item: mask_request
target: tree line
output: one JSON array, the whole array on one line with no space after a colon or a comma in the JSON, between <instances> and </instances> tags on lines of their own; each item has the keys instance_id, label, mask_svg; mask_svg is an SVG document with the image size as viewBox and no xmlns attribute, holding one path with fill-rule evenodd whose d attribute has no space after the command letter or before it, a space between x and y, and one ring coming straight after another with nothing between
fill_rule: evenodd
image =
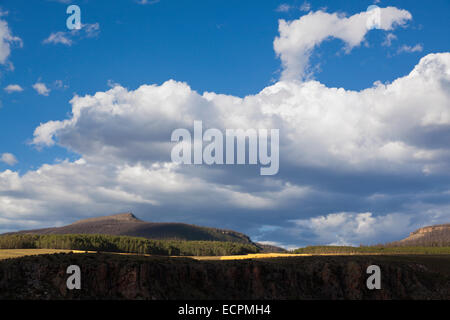
<instances>
[{"instance_id":1,"label":"tree line","mask_svg":"<svg viewBox=\"0 0 450 320\"><path fill-rule=\"evenodd\" d=\"M81 234L66 234L62 235L50 234L45 235L27 234L17 234L13 235L6 235L0 236L0 249L58 249L75 250L131 253L160 255L183 256L208 256L235 255L253 253L258 253L260 249L251 244L233 242L211 241L194 241L172 240L153 240L139 237L123 236Z\"/></svg>"}]
</instances>

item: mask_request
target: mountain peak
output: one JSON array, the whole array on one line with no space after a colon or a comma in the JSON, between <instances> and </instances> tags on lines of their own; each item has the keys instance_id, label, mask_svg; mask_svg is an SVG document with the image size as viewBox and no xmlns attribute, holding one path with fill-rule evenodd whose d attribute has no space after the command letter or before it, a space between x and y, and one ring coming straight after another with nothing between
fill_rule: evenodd
<instances>
[{"instance_id":1,"label":"mountain peak","mask_svg":"<svg viewBox=\"0 0 450 320\"><path fill-rule=\"evenodd\" d=\"M143 220L138 219L133 213L129 212L127 213L123 213L105 216L84 219L77 221L73 224L89 223L96 222L107 221L128 222L140 222Z\"/></svg>"}]
</instances>

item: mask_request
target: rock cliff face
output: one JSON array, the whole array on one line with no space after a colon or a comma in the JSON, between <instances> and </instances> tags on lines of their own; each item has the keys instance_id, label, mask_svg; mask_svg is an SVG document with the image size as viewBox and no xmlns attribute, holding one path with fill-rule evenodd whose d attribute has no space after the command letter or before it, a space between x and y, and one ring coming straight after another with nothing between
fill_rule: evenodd
<instances>
[{"instance_id":1,"label":"rock cliff face","mask_svg":"<svg viewBox=\"0 0 450 320\"><path fill-rule=\"evenodd\" d=\"M296 257L289 258L231 261L196 261L186 258L134 257L103 254L57 254L0 261L0 299L179 299L450 299L450 256L428 256L402 257L384 256ZM373 263L381 267L381 290L368 290L366 286L367 275L366 268ZM67 290L66 285L67 275L66 270L72 263L81 267L81 290Z\"/></svg>"}]
</instances>

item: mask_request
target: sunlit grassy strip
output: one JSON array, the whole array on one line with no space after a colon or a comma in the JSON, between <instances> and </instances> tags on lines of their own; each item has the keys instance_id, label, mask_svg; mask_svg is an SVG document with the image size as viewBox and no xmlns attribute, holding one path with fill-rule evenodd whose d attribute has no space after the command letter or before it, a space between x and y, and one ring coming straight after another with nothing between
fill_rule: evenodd
<instances>
[{"instance_id":1,"label":"sunlit grassy strip","mask_svg":"<svg viewBox=\"0 0 450 320\"><path fill-rule=\"evenodd\" d=\"M0 249L0 260L12 258L16 258L24 256L37 255L49 254L60 253L67 253L71 252L71 250L51 249Z\"/></svg>"},{"instance_id":2,"label":"sunlit grassy strip","mask_svg":"<svg viewBox=\"0 0 450 320\"><path fill-rule=\"evenodd\" d=\"M76 254L89 253L97 253L97 251L93 251L79 250L69 250L69 252L76 253Z\"/></svg>"},{"instance_id":3,"label":"sunlit grassy strip","mask_svg":"<svg viewBox=\"0 0 450 320\"><path fill-rule=\"evenodd\" d=\"M279 253L263 253L261 254L250 254L246 255L228 256L219 256L220 260L236 260L262 258L270 258L289 257L308 256L312 256L312 254L299 254Z\"/></svg>"},{"instance_id":4,"label":"sunlit grassy strip","mask_svg":"<svg viewBox=\"0 0 450 320\"><path fill-rule=\"evenodd\" d=\"M154 256L156 255L148 254L135 253L119 252L110 252L104 251L106 252L101 252L103 253L121 255L126 255L137 256L135 255L142 256ZM92 251L76 250L72 250L70 251L77 254L86 253L98 253L98 251ZM175 256L178 257L184 257L182 256Z\"/></svg>"},{"instance_id":5,"label":"sunlit grassy strip","mask_svg":"<svg viewBox=\"0 0 450 320\"><path fill-rule=\"evenodd\" d=\"M263 253L261 254L254 254L240 255L230 256L210 257L213 261L213 259L224 260L235 260L250 259L273 258L283 258L296 257L319 256L330 256L353 255L381 255L384 253L303 253L299 254L291 253ZM199 260L206 260L207 257L199 257ZM197 257L192 257L195 258Z\"/></svg>"},{"instance_id":6,"label":"sunlit grassy strip","mask_svg":"<svg viewBox=\"0 0 450 320\"><path fill-rule=\"evenodd\" d=\"M236 260L253 259L276 258L302 257L315 256L365 256L399 255L412 255L435 254L444 254L446 255L450 253L440 251L436 252L410 252L407 251L403 252L347 252L325 253L304 253L300 254L280 253L274 253L252 254L243 255L225 256L196 257L190 257L199 260Z\"/></svg>"}]
</instances>

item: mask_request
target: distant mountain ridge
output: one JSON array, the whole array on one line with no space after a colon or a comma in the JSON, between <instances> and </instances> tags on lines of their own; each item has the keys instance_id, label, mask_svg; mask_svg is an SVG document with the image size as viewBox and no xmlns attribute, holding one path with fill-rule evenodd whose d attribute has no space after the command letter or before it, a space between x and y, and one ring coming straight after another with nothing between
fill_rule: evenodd
<instances>
[{"instance_id":1,"label":"distant mountain ridge","mask_svg":"<svg viewBox=\"0 0 450 320\"><path fill-rule=\"evenodd\" d=\"M152 239L191 240L222 241L228 241L253 244L249 237L242 233L231 230L205 227L182 223L164 223L147 222L139 219L131 212L106 216L89 218L77 221L67 226L29 230L15 232L7 234L98 234L119 235L141 237Z\"/></svg>"},{"instance_id":2,"label":"distant mountain ridge","mask_svg":"<svg viewBox=\"0 0 450 320\"><path fill-rule=\"evenodd\" d=\"M99 234L141 237L149 239L161 240L220 241L227 241L252 244L260 248L262 252L287 252L282 248L261 243L255 243L246 235L237 231L172 222L147 222L137 218L132 212L104 216L88 218L80 220L66 226L11 232L6 234ZM450 246L450 223L423 227L411 232L407 238L386 244L388 246Z\"/></svg>"}]
</instances>

